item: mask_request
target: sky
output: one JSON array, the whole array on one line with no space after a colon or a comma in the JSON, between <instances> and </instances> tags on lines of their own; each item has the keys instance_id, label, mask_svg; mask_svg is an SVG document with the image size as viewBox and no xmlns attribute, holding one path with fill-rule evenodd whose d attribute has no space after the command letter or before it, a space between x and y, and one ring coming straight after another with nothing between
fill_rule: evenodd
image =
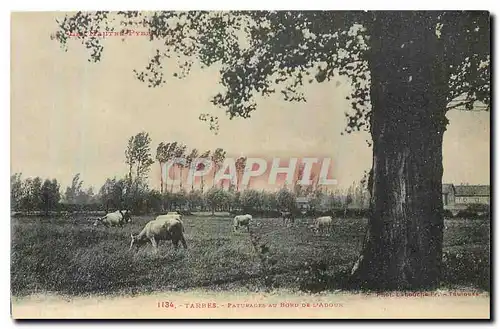
<instances>
[{"instance_id":1,"label":"sky","mask_svg":"<svg viewBox=\"0 0 500 329\"><path fill-rule=\"evenodd\" d=\"M57 28L54 12L39 13L13 13L11 24L11 173L20 172L26 177L56 178L64 189L76 173L80 173L86 187L91 185L98 189L108 177L122 177L127 171L124 153L128 138L142 131L148 132L152 139L153 158L158 142L178 141L201 151L221 147L233 156L294 157L318 156L332 158L333 175L341 189L361 179L365 170L369 170L371 165L371 150L366 142L367 132L341 136L346 123L344 112L351 107L345 97L351 87L343 78L305 87L307 103L285 103L278 95L258 99L258 107L250 119L229 119L223 111L210 103L210 98L220 90L217 68L195 69L185 80L171 79L161 88L153 89L134 78L133 69L143 69L155 49L146 36L128 37L123 41L118 37L110 37L106 41L101 63L89 63L86 49L74 40L70 42L68 52L64 52L56 41L49 38ZM490 112L469 112L452 110L447 115L450 123L444 137L443 155L444 183L490 184ZM219 116L219 134L215 135L197 116L206 111ZM158 189L160 176L159 165L155 163L150 174L150 185Z\"/></svg>"}]
</instances>

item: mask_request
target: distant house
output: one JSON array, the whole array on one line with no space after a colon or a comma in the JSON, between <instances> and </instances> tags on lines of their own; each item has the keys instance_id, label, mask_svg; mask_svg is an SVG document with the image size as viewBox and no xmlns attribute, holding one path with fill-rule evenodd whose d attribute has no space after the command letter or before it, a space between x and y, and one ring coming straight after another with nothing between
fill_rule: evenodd
<instances>
[{"instance_id":1,"label":"distant house","mask_svg":"<svg viewBox=\"0 0 500 329\"><path fill-rule=\"evenodd\" d=\"M455 204L473 204L471 203L480 204L490 204L490 185L459 185L455 187Z\"/></svg>"},{"instance_id":2,"label":"distant house","mask_svg":"<svg viewBox=\"0 0 500 329\"><path fill-rule=\"evenodd\" d=\"M296 200L296 204L298 209L302 211L303 210L308 210L310 205L309 204L309 199L306 197L297 197Z\"/></svg>"},{"instance_id":3,"label":"distant house","mask_svg":"<svg viewBox=\"0 0 500 329\"><path fill-rule=\"evenodd\" d=\"M490 185L464 185L442 184L442 190L443 204L445 209L460 208L464 208L470 204L481 204L490 205Z\"/></svg>"},{"instance_id":4,"label":"distant house","mask_svg":"<svg viewBox=\"0 0 500 329\"><path fill-rule=\"evenodd\" d=\"M455 202L455 190L453 184L442 184L442 191L443 203L444 207L453 206L454 206Z\"/></svg>"}]
</instances>

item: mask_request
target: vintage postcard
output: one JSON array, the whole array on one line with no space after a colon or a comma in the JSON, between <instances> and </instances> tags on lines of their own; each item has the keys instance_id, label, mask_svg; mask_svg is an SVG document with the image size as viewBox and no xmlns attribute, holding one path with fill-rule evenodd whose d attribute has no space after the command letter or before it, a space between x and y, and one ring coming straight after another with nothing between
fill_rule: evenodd
<instances>
[{"instance_id":1,"label":"vintage postcard","mask_svg":"<svg viewBox=\"0 0 500 329\"><path fill-rule=\"evenodd\" d=\"M490 13L486 11L315 11L11 12L11 317L20 319L490 319L491 258L490 109Z\"/></svg>"}]
</instances>

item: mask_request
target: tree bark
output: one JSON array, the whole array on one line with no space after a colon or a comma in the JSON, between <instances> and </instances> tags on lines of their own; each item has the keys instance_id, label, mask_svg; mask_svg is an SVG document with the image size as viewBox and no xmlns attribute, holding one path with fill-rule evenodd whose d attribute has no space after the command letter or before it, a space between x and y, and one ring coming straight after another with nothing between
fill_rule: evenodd
<instances>
[{"instance_id":1,"label":"tree bark","mask_svg":"<svg viewBox=\"0 0 500 329\"><path fill-rule=\"evenodd\" d=\"M373 164L369 187L371 195L368 229L361 254L353 269L351 278L358 288L380 290L411 290L436 288L439 284L442 255L443 224L442 183L442 143L447 121L445 116L447 79L445 65L435 34L435 27L423 18L400 13L396 14L377 15L377 21L371 29L372 44L370 57L371 83L371 131L373 142Z\"/></svg>"}]
</instances>

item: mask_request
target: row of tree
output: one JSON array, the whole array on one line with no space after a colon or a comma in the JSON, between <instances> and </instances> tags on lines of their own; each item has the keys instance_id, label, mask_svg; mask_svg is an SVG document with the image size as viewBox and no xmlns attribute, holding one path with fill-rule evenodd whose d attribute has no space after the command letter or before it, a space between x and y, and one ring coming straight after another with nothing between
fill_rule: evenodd
<instances>
[{"instance_id":1,"label":"row of tree","mask_svg":"<svg viewBox=\"0 0 500 329\"><path fill-rule=\"evenodd\" d=\"M180 191L184 189L183 182L184 177L183 175L184 169L189 170L196 158L207 158L211 160L214 166L212 173L212 182L211 187L214 187L216 182L216 174L221 168L228 153L220 147L213 150L207 150L202 153L196 148L189 150L187 146L180 142L175 141L166 143L162 142L158 145L156 153L156 159L160 167L160 192L169 191L174 192L174 182L175 178L180 178L176 189ZM305 164L299 164L297 173L293 178L292 184L294 193L298 196L305 196L309 195L319 188L319 177L317 173L312 172L310 178L312 184L305 186L300 184L305 170ZM242 186L242 179L248 157L240 156L235 160L236 178L236 183L234 187L232 180L228 180L227 184L221 180L217 185L222 188L232 189L233 187L237 191L250 186L248 181L246 186ZM173 164L174 173L170 185L162 179L166 176L163 171L167 162L172 161L177 158L181 158L185 160L183 163L177 163ZM202 193L205 189L205 182L202 175L198 186ZM195 170L200 171L205 169L205 163L197 163ZM189 177L191 191L195 189L195 182L194 177Z\"/></svg>"},{"instance_id":2,"label":"row of tree","mask_svg":"<svg viewBox=\"0 0 500 329\"><path fill-rule=\"evenodd\" d=\"M156 159L160 167L161 176L160 187L160 191L161 193L168 190L167 182L163 181L164 174L163 176L164 165L176 158L181 158L185 159L185 163L175 163L174 169L177 169L179 177L183 177L183 170L190 168L196 158L210 158L215 168L213 168L212 187L215 187L215 178L216 172L220 169L226 158L227 152L221 148L217 148L214 150L208 150L201 152L196 148L189 150L187 145L176 141L166 143L162 142L158 145L156 152ZM246 163L246 157L240 156L242 157L237 158L235 165L237 174L236 178L237 182L235 189L238 190L240 189L241 178L243 174ZM205 169L205 163L198 163L195 170L199 171ZM202 192L205 188L205 183L202 175L199 187ZM195 189L194 179L191 176L191 190ZM178 190L183 190L183 182L181 178ZM173 180L170 186L170 192L173 192L174 185ZM228 188L231 188L233 182L229 181ZM220 187L224 188L224 182L220 182Z\"/></svg>"},{"instance_id":3,"label":"row of tree","mask_svg":"<svg viewBox=\"0 0 500 329\"><path fill-rule=\"evenodd\" d=\"M186 189L195 190L195 177L189 177L191 187L183 186L184 170L189 170L196 158L209 158L213 164L211 188L216 186L216 173L220 170L227 156L227 152L221 148L201 152L196 148L189 149L187 145L181 142L175 141L171 142L160 142L156 149L155 159L160 167L160 194L168 192L173 193L175 178L180 178L176 189L179 193ZM147 188L147 177L154 162L151 153L151 139L147 132L142 132L130 137L125 152L125 162L129 168L127 177L129 189L138 184ZM294 193L298 196L308 196L312 194L320 187L318 183L319 176L312 172L310 178L313 183L305 187L299 183L303 176L305 165L299 164L297 174L293 178L292 184ZM217 186L221 188L239 191L243 188L247 189L250 185L241 186L247 158L241 155L235 160L236 178L236 185L230 179L225 187L224 181L220 181ZM367 183L363 182L349 188L348 194L354 199L360 199L359 206L363 206L369 200L360 200L369 198L363 190ZM173 176L169 186L168 181L164 181L165 174L165 164L177 158L184 159L184 162L174 162L173 167L173 173L168 174ZM202 194L206 190L204 176L201 176L198 187ZM205 170L205 163L196 163L196 171Z\"/></svg>"},{"instance_id":4,"label":"row of tree","mask_svg":"<svg viewBox=\"0 0 500 329\"><path fill-rule=\"evenodd\" d=\"M60 185L56 179L43 179L39 177L23 179L21 173L16 173L11 176L11 206L13 210L42 211L48 214L49 211L56 209L61 200Z\"/></svg>"},{"instance_id":5,"label":"row of tree","mask_svg":"<svg viewBox=\"0 0 500 329\"><path fill-rule=\"evenodd\" d=\"M27 178L23 180L20 172L11 176L12 209L27 211L50 211L64 208L59 204L77 206L70 209L88 209L109 211L111 209L121 209L126 208L138 213L159 212L167 209L204 210L208 209L212 211L241 209L247 211L296 210L296 197L307 197L308 203L307 208L326 210L351 206L366 208L369 198L364 183L354 184L346 191L324 192L315 185L304 187L297 183L301 178L303 168L299 168L299 174L290 190L286 185L278 192L259 191L247 188L241 193L239 184L246 164L246 157L239 157L236 162L237 176L237 185L229 184L226 190L221 182L219 187L213 183L211 188L205 191L202 178L199 190L195 189L193 183L189 192L182 186L182 179L178 190L174 193L172 184L169 191L162 181L159 191L149 188L147 178L154 161L151 154L151 139L148 133L141 132L129 138L125 151L125 163L128 167L127 175L122 178L108 178L95 195L93 187L84 188L80 174L75 175L62 196L60 192L60 186L56 179ZM200 155L196 148L188 152L186 145L178 142L162 143L157 146L156 160L162 165L174 158L186 158L186 163L176 164L181 176L183 168L189 167L194 159ZM214 163L215 171L219 170L226 157L226 152L220 147L212 152L208 150L199 156L210 157Z\"/></svg>"},{"instance_id":6,"label":"row of tree","mask_svg":"<svg viewBox=\"0 0 500 329\"><path fill-rule=\"evenodd\" d=\"M61 195L59 182L48 179L43 180L39 177L22 179L20 172L11 176L11 201L12 209L16 211L42 211L46 212L67 209L66 205L74 205L73 210L96 210L107 211L125 207L136 213L148 213L169 210L202 211L209 210L213 212L218 211L277 211L282 210L292 211L297 210L297 194L285 187L277 192L249 189L238 191L234 187L227 189L215 186L204 192L197 190L166 191L162 193L154 189L149 189L147 185L133 184L130 191L128 178L116 179L107 179L96 195L91 187L84 189L79 173L73 178L71 186L67 187L65 193ZM325 192L318 190L307 196L308 203L307 208L314 210L327 210L343 208L350 206L361 208L366 207L363 194L353 194L352 191L361 191L361 187L352 187L345 191Z\"/></svg>"}]
</instances>

